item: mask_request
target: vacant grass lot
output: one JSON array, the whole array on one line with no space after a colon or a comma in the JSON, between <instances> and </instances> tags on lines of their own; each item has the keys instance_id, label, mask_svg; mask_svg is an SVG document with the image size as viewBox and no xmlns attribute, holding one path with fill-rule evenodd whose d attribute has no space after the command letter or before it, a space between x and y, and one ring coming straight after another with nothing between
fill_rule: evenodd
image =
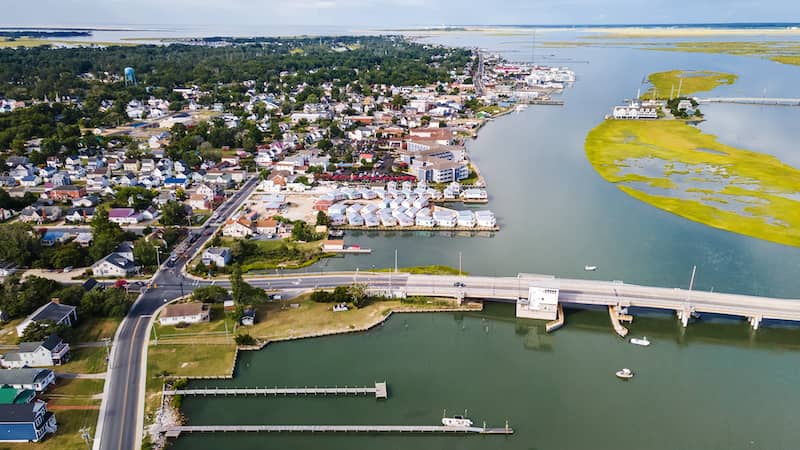
<instances>
[{"instance_id":1,"label":"vacant grass lot","mask_svg":"<svg viewBox=\"0 0 800 450\"><path fill-rule=\"evenodd\" d=\"M715 136L703 133L698 129L678 120L640 121L627 121L607 120L591 131L586 139L585 148L588 159L603 178L613 183L643 181L655 187L670 188L669 175L658 177L621 173L626 160L639 160L654 158L710 169L696 175L700 179L710 173L726 178L730 183L719 192L708 192L706 198L721 204L727 200L723 196L738 196L749 200L743 214L723 209L698 201L648 193L620 184L621 190L640 200L683 217L717 228L787 245L800 246L800 203L786 197L800 193L800 171L772 156L725 145L718 142ZM758 182L754 189L752 181Z\"/></svg>"}]
</instances>

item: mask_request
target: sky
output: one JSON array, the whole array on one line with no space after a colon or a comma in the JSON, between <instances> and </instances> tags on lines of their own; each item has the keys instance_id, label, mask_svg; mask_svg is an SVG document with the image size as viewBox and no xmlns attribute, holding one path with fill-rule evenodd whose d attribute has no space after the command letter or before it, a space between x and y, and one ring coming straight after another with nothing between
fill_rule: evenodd
<instances>
[{"instance_id":1,"label":"sky","mask_svg":"<svg viewBox=\"0 0 800 450\"><path fill-rule=\"evenodd\" d=\"M0 16L0 26L19 26L185 25L202 26L295 26L299 25L381 27L414 26L519 24L590 24L764 22L800 20L800 0L694 0L687 9L687 2L672 0L389 0L84 0L0 0L3 12Z\"/></svg>"}]
</instances>

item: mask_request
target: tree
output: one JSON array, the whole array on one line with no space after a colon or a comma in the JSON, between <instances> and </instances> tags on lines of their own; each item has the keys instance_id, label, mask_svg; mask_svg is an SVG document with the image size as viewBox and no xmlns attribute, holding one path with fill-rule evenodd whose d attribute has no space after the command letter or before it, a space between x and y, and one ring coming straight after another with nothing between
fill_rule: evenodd
<instances>
[{"instance_id":1,"label":"tree","mask_svg":"<svg viewBox=\"0 0 800 450\"><path fill-rule=\"evenodd\" d=\"M200 287L195 289L192 295L195 300L210 303L221 303L230 296L227 290L219 286L207 286L205 287Z\"/></svg>"},{"instance_id":2,"label":"tree","mask_svg":"<svg viewBox=\"0 0 800 450\"><path fill-rule=\"evenodd\" d=\"M324 225L325 226L329 225L329 219L326 213L322 211L318 211L316 218L316 225L320 226Z\"/></svg>"},{"instance_id":3,"label":"tree","mask_svg":"<svg viewBox=\"0 0 800 450\"><path fill-rule=\"evenodd\" d=\"M244 285L245 283L243 279L241 269L238 265L234 265L230 276L231 292L232 299L236 305L242 304L244 292Z\"/></svg>"},{"instance_id":4,"label":"tree","mask_svg":"<svg viewBox=\"0 0 800 450\"><path fill-rule=\"evenodd\" d=\"M160 223L164 225L174 226L175 225L182 225L187 223L187 218L189 214L185 205L177 201L168 201L162 206L161 212Z\"/></svg>"},{"instance_id":5,"label":"tree","mask_svg":"<svg viewBox=\"0 0 800 450\"><path fill-rule=\"evenodd\" d=\"M247 346L254 345L256 342L254 338L249 334L237 334L235 337L235 343L238 345L242 345Z\"/></svg>"},{"instance_id":6,"label":"tree","mask_svg":"<svg viewBox=\"0 0 800 450\"><path fill-rule=\"evenodd\" d=\"M34 261L38 259L41 248L40 240L39 236L30 225L20 222L0 225L0 260L12 262L20 266L29 267Z\"/></svg>"},{"instance_id":7,"label":"tree","mask_svg":"<svg viewBox=\"0 0 800 450\"><path fill-rule=\"evenodd\" d=\"M58 325L53 321L47 320L30 323L24 330L22 335L19 339L19 342L33 342L46 340L50 335L55 334L63 338L72 334L69 326L65 324Z\"/></svg>"},{"instance_id":8,"label":"tree","mask_svg":"<svg viewBox=\"0 0 800 450\"><path fill-rule=\"evenodd\" d=\"M106 208L98 208L92 221L91 225L93 237L93 242L89 250L89 254L93 261L97 261L115 250L125 238L125 233L118 224L109 220L108 211Z\"/></svg>"}]
</instances>

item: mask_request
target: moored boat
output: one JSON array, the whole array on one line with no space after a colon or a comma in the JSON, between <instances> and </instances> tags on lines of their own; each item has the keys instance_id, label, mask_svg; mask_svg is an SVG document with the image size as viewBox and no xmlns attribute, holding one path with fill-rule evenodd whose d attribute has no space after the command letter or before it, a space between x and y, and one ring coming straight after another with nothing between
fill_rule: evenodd
<instances>
[{"instance_id":1,"label":"moored boat","mask_svg":"<svg viewBox=\"0 0 800 450\"><path fill-rule=\"evenodd\" d=\"M632 338L630 339L630 343L641 346L648 346L650 345L650 341L648 340L646 336L645 336L641 338Z\"/></svg>"},{"instance_id":2,"label":"moored boat","mask_svg":"<svg viewBox=\"0 0 800 450\"><path fill-rule=\"evenodd\" d=\"M449 427L459 427L464 428L471 427L474 423L469 419L460 415L456 415L452 417L446 417L442 418L442 425Z\"/></svg>"},{"instance_id":3,"label":"moored boat","mask_svg":"<svg viewBox=\"0 0 800 450\"><path fill-rule=\"evenodd\" d=\"M629 379L633 377L634 376L633 372L629 369L628 368L624 368L616 372L616 376L619 378L624 379Z\"/></svg>"},{"instance_id":4,"label":"moored boat","mask_svg":"<svg viewBox=\"0 0 800 450\"><path fill-rule=\"evenodd\" d=\"M591 265L585 265L584 270L587 271L595 271L597 270L597 266Z\"/></svg>"}]
</instances>

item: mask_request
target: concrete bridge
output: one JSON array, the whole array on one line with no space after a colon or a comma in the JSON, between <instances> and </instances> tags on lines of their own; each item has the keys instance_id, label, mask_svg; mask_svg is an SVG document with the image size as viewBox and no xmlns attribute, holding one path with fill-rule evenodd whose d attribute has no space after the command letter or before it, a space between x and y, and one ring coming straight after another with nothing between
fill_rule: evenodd
<instances>
[{"instance_id":1,"label":"concrete bridge","mask_svg":"<svg viewBox=\"0 0 800 450\"><path fill-rule=\"evenodd\" d=\"M800 98L777 98L755 97L714 97L712 98L694 98L699 103L723 103L746 104L758 105L783 106L800 106Z\"/></svg>"},{"instance_id":2,"label":"concrete bridge","mask_svg":"<svg viewBox=\"0 0 800 450\"><path fill-rule=\"evenodd\" d=\"M714 292L692 291L676 288L650 287L624 283L620 281L603 281L568 279L560 279L548 276L521 274L517 277L443 276L409 275L403 280L397 280L391 290L384 282L373 283L370 276L363 276L362 280L369 285L372 291L392 295L453 297L458 299L475 298L516 303L520 299L528 300L530 286L544 286L558 289L558 303L562 305L617 307L621 308L634 307L674 311L685 328L694 313L706 313L744 317L756 330L763 319L769 319L800 322L800 300L772 298Z\"/></svg>"}]
</instances>

